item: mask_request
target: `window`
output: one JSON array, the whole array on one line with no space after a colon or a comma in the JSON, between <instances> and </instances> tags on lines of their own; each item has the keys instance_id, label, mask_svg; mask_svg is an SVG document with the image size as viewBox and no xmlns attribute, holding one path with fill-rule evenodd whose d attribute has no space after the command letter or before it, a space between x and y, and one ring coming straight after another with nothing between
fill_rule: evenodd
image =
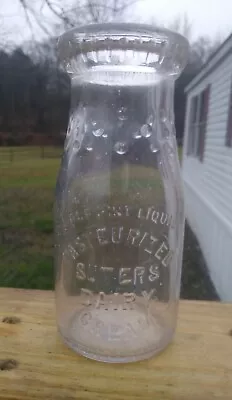
<instances>
[{"instance_id":1,"label":"window","mask_svg":"<svg viewBox=\"0 0 232 400\"><path fill-rule=\"evenodd\" d=\"M192 155L199 158L202 163L204 156L205 140L207 120L210 89L210 85L198 95L193 97L191 101L190 118L189 130L188 143L188 150L187 154Z\"/></svg>"},{"instance_id":2,"label":"window","mask_svg":"<svg viewBox=\"0 0 232 400\"><path fill-rule=\"evenodd\" d=\"M232 147L232 84L231 86L230 93L229 104L228 117L227 124L226 141L226 146L231 147Z\"/></svg>"}]
</instances>

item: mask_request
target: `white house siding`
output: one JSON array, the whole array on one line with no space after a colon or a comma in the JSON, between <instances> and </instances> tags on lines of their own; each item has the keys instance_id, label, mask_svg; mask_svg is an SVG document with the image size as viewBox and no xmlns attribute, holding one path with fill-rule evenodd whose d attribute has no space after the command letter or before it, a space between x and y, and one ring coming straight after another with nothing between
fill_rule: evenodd
<instances>
[{"instance_id":1,"label":"white house siding","mask_svg":"<svg viewBox=\"0 0 232 400\"><path fill-rule=\"evenodd\" d=\"M186 214L191 227L196 235L199 242L213 282L218 293L222 300L227 301L232 301L232 230L229 224L222 220L221 215L213 208L211 203L204 198L201 198L198 193L187 183L185 183L184 192L185 190L185 204Z\"/></svg>"},{"instance_id":2,"label":"white house siding","mask_svg":"<svg viewBox=\"0 0 232 400\"><path fill-rule=\"evenodd\" d=\"M225 145L232 73L232 54L226 57L218 66L189 91L188 95L183 160L183 176L185 188L186 216L199 241L207 263L213 281L218 292L222 299L232 301L232 149ZM199 93L206 88L209 83L211 86L204 156L203 164L199 159L186 155L191 98Z\"/></svg>"}]
</instances>

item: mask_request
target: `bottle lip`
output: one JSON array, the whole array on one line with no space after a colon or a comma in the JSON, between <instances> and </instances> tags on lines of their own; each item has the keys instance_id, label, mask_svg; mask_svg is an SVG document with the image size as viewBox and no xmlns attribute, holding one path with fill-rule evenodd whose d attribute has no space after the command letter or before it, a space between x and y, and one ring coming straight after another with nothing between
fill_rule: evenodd
<instances>
[{"instance_id":1,"label":"bottle lip","mask_svg":"<svg viewBox=\"0 0 232 400\"><path fill-rule=\"evenodd\" d=\"M181 35L166 29L160 28L145 24L127 23L107 23L103 24L91 24L76 28L66 32L59 38L58 45L58 52L59 58L68 72L73 73L73 60L77 69L77 60L80 56L91 55L92 62L96 64L103 63L104 65L112 63L112 52L117 51L121 51L121 59L125 62L125 56L127 51L132 51L136 53L143 53L144 57L140 59L143 66L153 67L158 68L162 65L170 75L179 75L187 63L188 53L188 41ZM101 60L98 58L100 52Z\"/></svg>"},{"instance_id":2,"label":"bottle lip","mask_svg":"<svg viewBox=\"0 0 232 400\"><path fill-rule=\"evenodd\" d=\"M61 35L60 40L65 41L74 41L78 44L93 43L95 44L99 41L103 40L102 36L106 37L115 37L115 42L119 47L124 44L122 39L121 42L119 36L126 39L128 35L128 42L134 38L136 44L142 43L144 38L145 43L149 43L147 39L150 39L150 44L170 41L179 45L186 46L188 47L188 42L185 37L178 33L165 28L161 28L147 24L129 23L103 23L101 24L90 24L75 28L68 31ZM118 36L118 42L116 41Z\"/></svg>"}]
</instances>

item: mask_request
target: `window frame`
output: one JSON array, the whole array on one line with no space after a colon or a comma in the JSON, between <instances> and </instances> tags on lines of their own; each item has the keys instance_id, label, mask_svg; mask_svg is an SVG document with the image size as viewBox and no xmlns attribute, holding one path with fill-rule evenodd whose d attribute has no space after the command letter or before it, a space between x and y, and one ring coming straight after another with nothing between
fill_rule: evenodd
<instances>
[{"instance_id":1,"label":"window frame","mask_svg":"<svg viewBox=\"0 0 232 400\"><path fill-rule=\"evenodd\" d=\"M226 147L232 148L232 82L230 88L229 101L228 110L227 125L226 132L225 143Z\"/></svg>"},{"instance_id":2,"label":"window frame","mask_svg":"<svg viewBox=\"0 0 232 400\"><path fill-rule=\"evenodd\" d=\"M210 84L206 88L196 95L191 98L190 107L190 117L188 133L187 154L199 159L203 163L204 155L205 143L207 126L208 118L208 113L210 93Z\"/></svg>"}]
</instances>

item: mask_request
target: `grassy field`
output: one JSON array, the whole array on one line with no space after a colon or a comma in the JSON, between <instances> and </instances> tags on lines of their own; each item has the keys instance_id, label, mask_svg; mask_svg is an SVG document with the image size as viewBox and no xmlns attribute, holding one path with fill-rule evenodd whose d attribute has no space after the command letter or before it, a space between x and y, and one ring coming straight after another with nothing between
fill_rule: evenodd
<instances>
[{"instance_id":1,"label":"grassy field","mask_svg":"<svg viewBox=\"0 0 232 400\"><path fill-rule=\"evenodd\" d=\"M8 286L26 288L42 288L47 289L52 288L53 282L53 229L52 212L54 197L54 189L57 172L59 166L60 160L57 153L59 150L50 149L50 153L55 157L40 159L39 151L35 148L20 150L13 162L9 162L6 157L2 156L4 149L0 148L0 286ZM7 154L9 149L4 150Z\"/></svg>"},{"instance_id":2,"label":"grassy field","mask_svg":"<svg viewBox=\"0 0 232 400\"><path fill-rule=\"evenodd\" d=\"M44 146L35 146L25 147L21 146L15 147L0 147L0 167L4 165L9 165L9 163L23 161L30 161L38 159L51 158L57 158L61 156L62 150L60 147Z\"/></svg>"},{"instance_id":3,"label":"grassy field","mask_svg":"<svg viewBox=\"0 0 232 400\"><path fill-rule=\"evenodd\" d=\"M26 288L53 289L53 208L55 183L60 161L60 149L52 148L43 149L39 148L0 148L0 286ZM216 295L208 277L204 272L205 266L201 251L195 237L188 226L186 228L181 295L185 298L208 299L217 299ZM10 157L10 152L13 153L13 161Z\"/></svg>"}]
</instances>

